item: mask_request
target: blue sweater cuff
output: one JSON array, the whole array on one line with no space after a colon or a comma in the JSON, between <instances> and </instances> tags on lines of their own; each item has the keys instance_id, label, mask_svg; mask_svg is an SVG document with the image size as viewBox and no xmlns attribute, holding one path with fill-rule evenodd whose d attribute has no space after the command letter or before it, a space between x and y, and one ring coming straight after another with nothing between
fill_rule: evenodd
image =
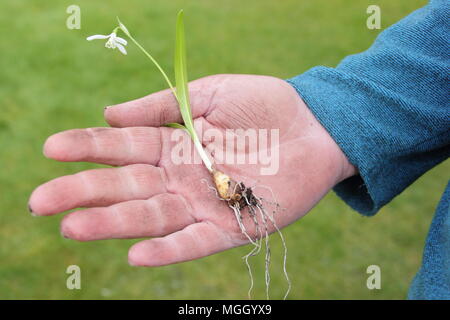
<instances>
[{"instance_id":1,"label":"blue sweater cuff","mask_svg":"<svg viewBox=\"0 0 450 320\"><path fill-rule=\"evenodd\" d=\"M358 151L361 149L371 150L370 145L358 137L364 136L368 132L364 127L365 121L360 121L361 116L354 112L348 106L349 102L346 93L339 90L334 85L326 80L320 81L320 78L327 77L326 74L334 72L330 69L322 67L317 67L302 75L286 81L294 87L319 121L327 130L334 140L340 147L351 163L355 165L359 171L358 175L347 179L337 185L333 189L339 197L343 199L347 204L357 211L365 215L374 215L383 204L383 194L378 194L378 188L372 188L372 185L377 185L377 181L372 181L372 173L373 169L369 164L376 162L378 157L375 150L366 154ZM349 96L357 99L355 96L356 92L349 91ZM362 179L366 176L366 182ZM375 180L378 175L373 176Z\"/></svg>"},{"instance_id":2,"label":"blue sweater cuff","mask_svg":"<svg viewBox=\"0 0 450 320\"><path fill-rule=\"evenodd\" d=\"M364 215L374 215L380 208L391 200L424 173L450 155L450 132L448 128L449 110L444 103L433 106L417 103L407 103L413 93L406 90L401 93L388 90L382 86L366 79L362 79L351 73L332 68L316 67L301 75L287 80L297 91L319 121L324 126L352 164L358 168L359 175L347 179L334 187L334 191L352 208ZM435 92L444 99L440 92ZM419 79L424 76L417 74Z\"/></svg>"},{"instance_id":3,"label":"blue sweater cuff","mask_svg":"<svg viewBox=\"0 0 450 320\"><path fill-rule=\"evenodd\" d=\"M358 168L359 175L343 181L334 188L337 194L356 210L365 215L372 215L429 169L450 156L450 106L448 98L450 79L450 63L448 51L448 43L450 7L449 2L433 0L428 5L416 11L381 33L373 45L365 52L347 57L335 68L317 67L287 81L294 87L317 118L335 140L352 164Z\"/></svg>"}]
</instances>

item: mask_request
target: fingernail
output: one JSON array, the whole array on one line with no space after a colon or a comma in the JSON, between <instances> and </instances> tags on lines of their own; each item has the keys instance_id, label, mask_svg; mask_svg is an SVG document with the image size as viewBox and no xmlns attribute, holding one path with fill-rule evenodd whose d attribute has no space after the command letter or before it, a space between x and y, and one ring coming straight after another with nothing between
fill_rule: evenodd
<instances>
[{"instance_id":1,"label":"fingernail","mask_svg":"<svg viewBox=\"0 0 450 320\"><path fill-rule=\"evenodd\" d=\"M134 264L130 261L128 261L129 265L133 267L134 267L138 266Z\"/></svg>"},{"instance_id":2,"label":"fingernail","mask_svg":"<svg viewBox=\"0 0 450 320\"><path fill-rule=\"evenodd\" d=\"M28 210L32 216L37 216L33 211L29 203L28 206Z\"/></svg>"}]
</instances>

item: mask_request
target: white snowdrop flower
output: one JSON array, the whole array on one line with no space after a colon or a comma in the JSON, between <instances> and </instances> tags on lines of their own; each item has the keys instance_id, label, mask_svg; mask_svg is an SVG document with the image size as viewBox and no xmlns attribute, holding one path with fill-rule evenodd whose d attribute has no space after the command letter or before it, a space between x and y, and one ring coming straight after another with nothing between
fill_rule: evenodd
<instances>
[{"instance_id":1,"label":"white snowdrop flower","mask_svg":"<svg viewBox=\"0 0 450 320\"><path fill-rule=\"evenodd\" d=\"M116 32L114 32L108 35L94 35L87 37L88 41L100 39L107 39L109 40L105 43L105 47L113 49L118 48L121 53L125 55L127 54L125 47L127 45L127 41L124 39L116 35Z\"/></svg>"}]
</instances>

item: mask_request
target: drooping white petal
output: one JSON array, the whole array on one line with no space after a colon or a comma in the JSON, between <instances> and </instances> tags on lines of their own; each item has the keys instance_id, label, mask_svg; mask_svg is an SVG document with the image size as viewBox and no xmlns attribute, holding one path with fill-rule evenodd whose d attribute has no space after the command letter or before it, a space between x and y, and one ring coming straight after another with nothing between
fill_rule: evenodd
<instances>
[{"instance_id":1,"label":"drooping white petal","mask_svg":"<svg viewBox=\"0 0 450 320\"><path fill-rule=\"evenodd\" d=\"M89 41L93 40L102 39L106 39L110 37L110 35L93 35L88 37L85 39Z\"/></svg>"},{"instance_id":2,"label":"drooping white petal","mask_svg":"<svg viewBox=\"0 0 450 320\"><path fill-rule=\"evenodd\" d=\"M127 53L127 52L123 45L119 43L116 43L116 46L122 54L126 55Z\"/></svg>"},{"instance_id":3,"label":"drooping white petal","mask_svg":"<svg viewBox=\"0 0 450 320\"><path fill-rule=\"evenodd\" d=\"M127 45L127 41L124 39L120 37L115 37L115 41L121 44L126 46Z\"/></svg>"}]
</instances>

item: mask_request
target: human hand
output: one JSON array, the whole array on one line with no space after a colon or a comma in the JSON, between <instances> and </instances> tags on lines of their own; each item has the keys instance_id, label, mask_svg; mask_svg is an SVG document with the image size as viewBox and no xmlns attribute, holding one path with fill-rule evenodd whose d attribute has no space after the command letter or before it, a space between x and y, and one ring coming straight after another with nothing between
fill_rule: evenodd
<instances>
[{"instance_id":1,"label":"human hand","mask_svg":"<svg viewBox=\"0 0 450 320\"><path fill-rule=\"evenodd\" d=\"M170 137L175 129L161 126L166 123L182 121L177 103L169 89L139 99L104 109L106 121L114 128L94 128L69 130L50 136L43 147L46 157L62 161L85 161L121 167L89 170L72 175L57 178L38 187L31 195L29 205L34 215L48 216L76 208L84 209L67 214L61 222L61 232L65 237L82 241L116 238L132 238L155 237L137 243L129 250L129 264L143 266L160 266L199 258L249 242L242 233L230 208L207 187L204 181L212 182L210 174L202 164L173 164L171 151L176 142ZM327 132L316 119L294 89L284 81L273 77L244 75L215 75L191 82L189 86L194 123L204 129L215 129L222 133L226 129L279 129L279 169L274 175L260 175L261 164L217 164L217 168L239 182L243 181L247 186L258 185L267 187L253 189L256 195L272 201L272 191L281 209L274 217L280 228L292 223L307 213L334 185L355 173L354 168ZM249 234L256 235L244 210L244 225L248 225ZM203 137L203 145L218 143ZM272 225L268 232L275 231Z\"/></svg>"}]
</instances>

